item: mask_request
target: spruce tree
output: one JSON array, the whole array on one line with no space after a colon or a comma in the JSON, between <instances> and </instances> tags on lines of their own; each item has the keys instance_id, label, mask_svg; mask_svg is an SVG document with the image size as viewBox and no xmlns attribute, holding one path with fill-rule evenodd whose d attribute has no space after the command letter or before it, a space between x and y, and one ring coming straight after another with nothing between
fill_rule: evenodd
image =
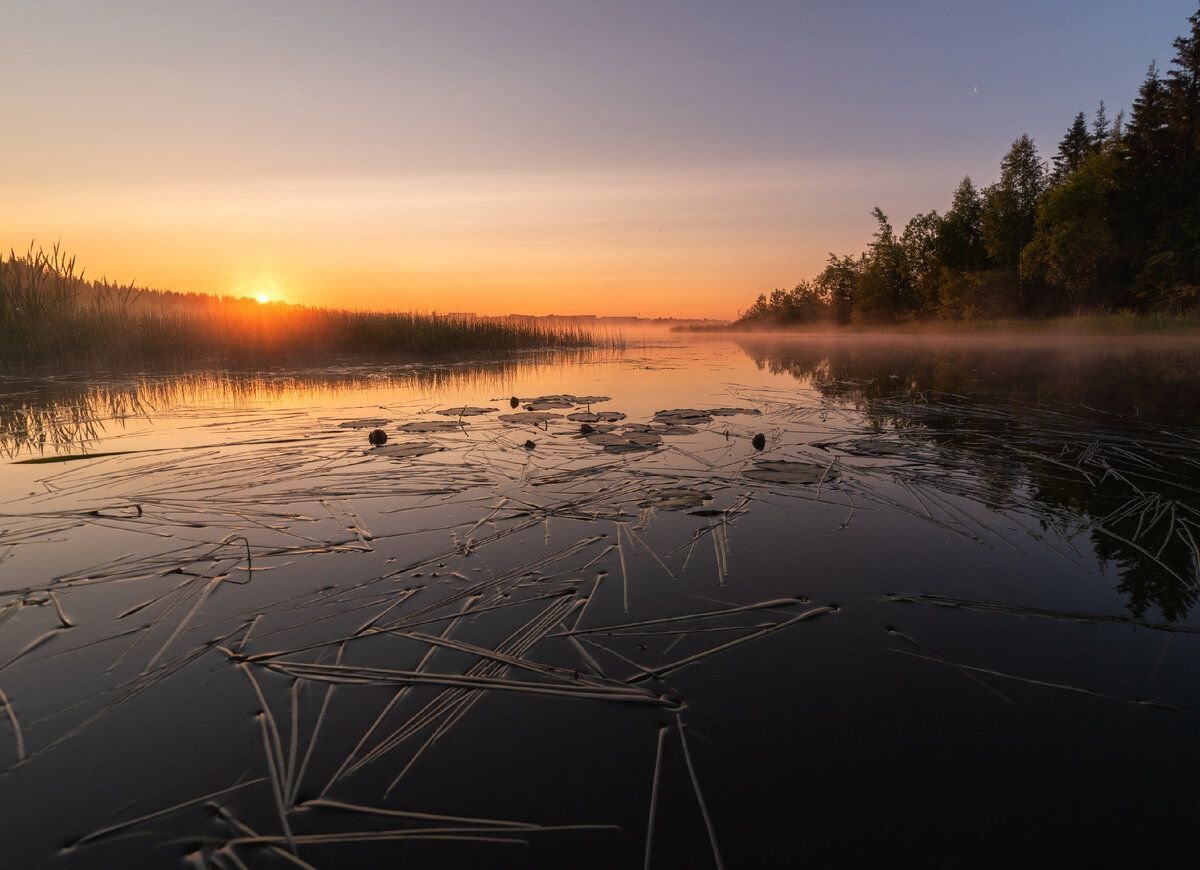
<instances>
[{"instance_id":1,"label":"spruce tree","mask_svg":"<svg viewBox=\"0 0 1200 870\"><path fill-rule=\"evenodd\" d=\"M1101 100L1098 105L1094 118L1092 128L1093 132L1092 139L1092 151L1100 151L1103 147L1110 136L1110 128L1106 112L1106 108L1103 100Z\"/></svg>"},{"instance_id":2,"label":"spruce tree","mask_svg":"<svg viewBox=\"0 0 1200 870\"><path fill-rule=\"evenodd\" d=\"M1052 181L1055 185L1061 183L1082 166L1087 157L1094 149L1095 140L1089 132L1083 111L1079 112L1058 147L1058 152L1053 158L1055 166Z\"/></svg>"}]
</instances>

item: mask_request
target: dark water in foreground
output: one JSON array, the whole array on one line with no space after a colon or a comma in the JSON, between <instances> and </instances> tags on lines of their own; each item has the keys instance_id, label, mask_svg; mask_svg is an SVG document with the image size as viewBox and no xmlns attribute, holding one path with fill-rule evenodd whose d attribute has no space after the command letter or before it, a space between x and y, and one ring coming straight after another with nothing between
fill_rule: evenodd
<instances>
[{"instance_id":1,"label":"dark water in foreground","mask_svg":"<svg viewBox=\"0 0 1200 870\"><path fill-rule=\"evenodd\" d=\"M1043 861L1049 853L1149 861L1188 840L1200 805L1200 617L1200 341L758 339L666 340L617 355L423 368L364 367L98 381L90 375L0 382L0 822L6 867L739 867L884 863L955 866ZM513 394L553 417L504 421ZM389 432L387 449L367 449L372 426Z\"/></svg>"}]
</instances>

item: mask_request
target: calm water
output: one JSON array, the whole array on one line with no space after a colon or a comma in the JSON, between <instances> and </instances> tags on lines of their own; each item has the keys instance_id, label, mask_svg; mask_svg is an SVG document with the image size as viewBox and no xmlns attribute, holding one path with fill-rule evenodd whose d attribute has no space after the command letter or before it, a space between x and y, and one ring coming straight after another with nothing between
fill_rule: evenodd
<instances>
[{"instance_id":1,"label":"calm water","mask_svg":"<svg viewBox=\"0 0 1200 870\"><path fill-rule=\"evenodd\" d=\"M882 863L976 866L1056 851L1149 859L1190 834L1200 803L1200 617L1200 342L808 339L762 337L635 340L628 352L428 367L368 367L107 379L92 373L0 382L0 817L7 867L176 867L350 867L742 867ZM366 434L377 425L390 435L387 448L370 449Z\"/></svg>"}]
</instances>

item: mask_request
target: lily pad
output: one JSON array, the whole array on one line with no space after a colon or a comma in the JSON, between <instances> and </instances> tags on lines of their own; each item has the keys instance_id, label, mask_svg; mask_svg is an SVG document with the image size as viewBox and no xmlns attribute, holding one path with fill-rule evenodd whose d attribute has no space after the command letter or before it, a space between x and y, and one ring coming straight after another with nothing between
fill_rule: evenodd
<instances>
[{"instance_id":1,"label":"lily pad","mask_svg":"<svg viewBox=\"0 0 1200 870\"><path fill-rule=\"evenodd\" d=\"M563 415L544 411L527 411L515 413L499 415L497 419L507 423L530 424L539 424L551 419L561 419Z\"/></svg>"},{"instance_id":2,"label":"lily pad","mask_svg":"<svg viewBox=\"0 0 1200 870\"><path fill-rule=\"evenodd\" d=\"M653 449L661 443L661 436L654 433L627 432L623 434L612 432L596 432L585 436L589 442L603 447L606 451L616 453Z\"/></svg>"},{"instance_id":3,"label":"lily pad","mask_svg":"<svg viewBox=\"0 0 1200 870\"><path fill-rule=\"evenodd\" d=\"M464 417L476 416L496 412L500 409L492 407L479 407L465 406L463 407L446 409L437 411L436 413L443 416Z\"/></svg>"},{"instance_id":4,"label":"lily pad","mask_svg":"<svg viewBox=\"0 0 1200 870\"><path fill-rule=\"evenodd\" d=\"M669 425L696 425L712 422L713 417L720 416L747 415L753 416L760 415L761 411L751 408L744 408L722 407L723 408L708 409L682 408L657 411L653 420Z\"/></svg>"},{"instance_id":5,"label":"lily pad","mask_svg":"<svg viewBox=\"0 0 1200 870\"><path fill-rule=\"evenodd\" d=\"M580 427L580 432L583 436L595 433L610 433L614 431L618 428L616 424L610 423L594 423L596 424L583 423Z\"/></svg>"},{"instance_id":6,"label":"lily pad","mask_svg":"<svg viewBox=\"0 0 1200 870\"><path fill-rule=\"evenodd\" d=\"M577 422L586 422L590 423L601 422L616 422L625 419L626 415L620 412L606 411L599 412L577 412L567 415L567 419Z\"/></svg>"},{"instance_id":7,"label":"lily pad","mask_svg":"<svg viewBox=\"0 0 1200 870\"><path fill-rule=\"evenodd\" d=\"M371 418L346 421L338 424L340 428L355 429L367 428L372 429L381 427L391 422L387 419Z\"/></svg>"},{"instance_id":8,"label":"lily pad","mask_svg":"<svg viewBox=\"0 0 1200 870\"><path fill-rule=\"evenodd\" d=\"M646 500L639 503L639 507L653 507L665 510L688 510L701 509L706 501L711 501L713 497L709 493L699 490L688 488L676 487L652 491Z\"/></svg>"},{"instance_id":9,"label":"lily pad","mask_svg":"<svg viewBox=\"0 0 1200 870\"><path fill-rule=\"evenodd\" d=\"M679 424L686 425L712 422L712 417L708 412L691 408L682 408L680 409L660 410L654 415L654 420L670 424Z\"/></svg>"},{"instance_id":10,"label":"lily pad","mask_svg":"<svg viewBox=\"0 0 1200 870\"><path fill-rule=\"evenodd\" d=\"M824 464L803 461L781 460L764 460L756 462L753 468L742 472L743 476L757 482L791 485L807 485L816 484L822 481L831 482L837 479L837 472Z\"/></svg>"},{"instance_id":11,"label":"lily pad","mask_svg":"<svg viewBox=\"0 0 1200 870\"><path fill-rule=\"evenodd\" d=\"M732 416L737 415L758 416L762 413L759 409L751 408L723 407L724 408L709 409L706 413L712 416Z\"/></svg>"},{"instance_id":12,"label":"lily pad","mask_svg":"<svg viewBox=\"0 0 1200 870\"><path fill-rule=\"evenodd\" d=\"M400 425L397 429L402 432L413 433L428 433L454 431L459 429L467 424L454 421L416 421Z\"/></svg>"},{"instance_id":13,"label":"lily pad","mask_svg":"<svg viewBox=\"0 0 1200 870\"><path fill-rule=\"evenodd\" d=\"M374 457L382 457L397 460L412 458L440 451L445 448L428 442L401 442L377 447L371 450L367 451L367 455Z\"/></svg>"}]
</instances>

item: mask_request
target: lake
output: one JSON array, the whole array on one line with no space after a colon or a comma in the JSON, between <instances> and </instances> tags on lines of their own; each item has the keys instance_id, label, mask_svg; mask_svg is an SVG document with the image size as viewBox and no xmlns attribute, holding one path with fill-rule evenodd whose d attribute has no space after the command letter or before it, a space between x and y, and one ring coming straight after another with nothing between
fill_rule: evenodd
<instances>
[{"instance_id":1,"label":"lake","mask_svg":"<svg viewBox=\"0 0 1200 870\"><path fill-rule=\"evenodd\" d=\"M104 376L96 371L0 379L0 797L6 864L15 867L751 867L854 864L987 865L1054 852L1152 861L1194 829L1200 773L1200 339L629 335L626 350L405 366L345 362L331 367Z\"/></svg>"}]
</instances>

